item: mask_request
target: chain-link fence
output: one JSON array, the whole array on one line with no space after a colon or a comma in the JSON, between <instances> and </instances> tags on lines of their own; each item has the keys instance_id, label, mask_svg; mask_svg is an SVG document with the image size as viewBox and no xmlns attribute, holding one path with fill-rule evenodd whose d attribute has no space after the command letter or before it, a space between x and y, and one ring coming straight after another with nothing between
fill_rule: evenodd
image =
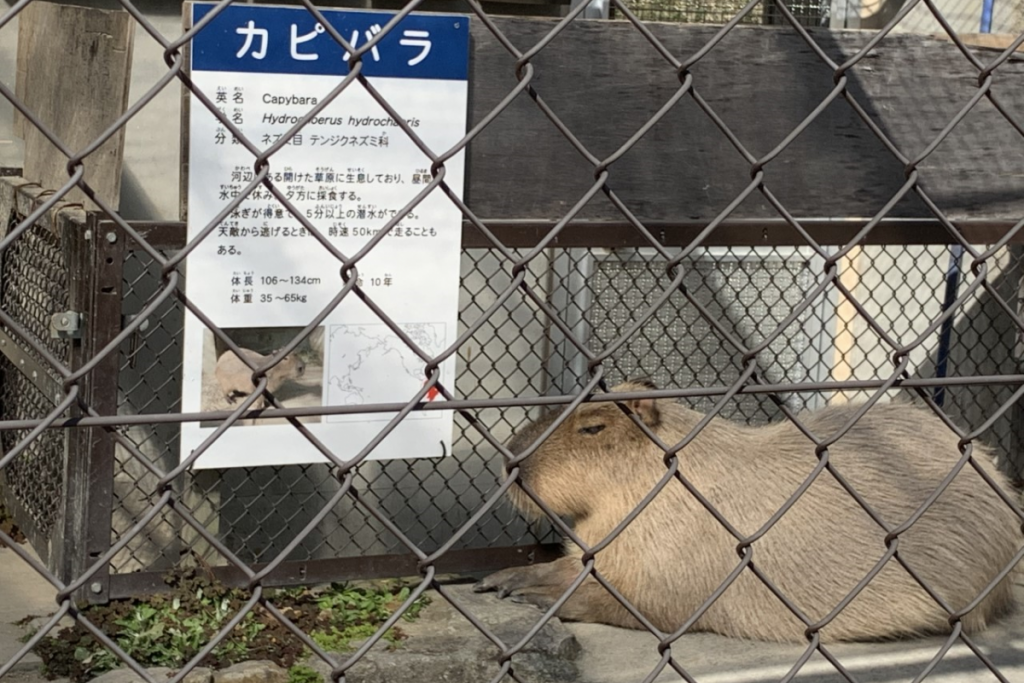
<instances>
[{"instance_id":1,"label":"chain-link fence","mask_svg":"<svg viewBox=\"0 0 1024 683\"><path fill-rule=\"evenodd\" d=\"M1013 486L1024 476L1020 359L1022 268L1020 198L971 199L951 217L933 186L933 155L981 111L1008 133L999 138L1023 148L1021 35L985 54L950 36L957 58L974 79L933 77L931 96L947 87L953 114L918 134L922 146L905 150L882 124L853 75L878 56L874 49L913 11L929 10L942 23L934 3L907 2L840 60L804 28L822 25L825 8L775 0L704 9L614 2L612 14L653 49L673 93L614 148L597 156L547 102L535 62L573 26L579 5L562 20L534 26L541 41L519 46L504 33L516 28L466 0L476 40L489 40L507 56L508 95L485 108L453 150L432 150L424 183L432 193L446 193L445 163L501 128L502 115L517 98L562 138L564 155L583 159L585 192L555 197L560 216L540 220L518 196L510 218L493 220L450 193L463 219L457 341L441 353L416 348L426 383L407 405L286 406L268 390L271 367L256 367L256 393L226 410L183 413L185 322L190 308L217 349L241 352L231 333L212 324L185 294L190 249L185 223L127 221L83 180L92 153L172 83L199 97L183 55L206 21L171 39L159 33L130 0L118 2L164 51L168 73L81 153L50 139L67 157L68 184L48 189L18 177L0 178L0 491L42 564L0 530L0 541L55 586L62 615L90 624L79 605L152 592L168 570L200 565L225 582L250 589L250 601L173 679L182 680L258 605L283 623L340 679L427 590L451 604L496 646L491 680L513 677L527 642L504 641L471 614L438 579L439 571L469 574L556 558L564 535L582 550L551 565L533 564L516 577L557 566L558 580L531 594L544 610L530 636L555 615L578 618L596 589L608 621L652 631L661 660L650 678L667 668L692 681L671 645L693 629L747 636L764 630L729 627L729 606L787 616L808 648L789 678L816 652L835 665L836 676L858 680L836 660L825 637L865 600L898 603L912 594L928 626L949 636L922 676L959 640L999 681L1008 679L974 642L975 612L1006 598L1008 578L1022 556L1018 494L983 463L990 451ZM205 445L182 458L179 440L183 422L242 429L245 421L277 421L314 442L300 417L386 413L406 419L441 406L455 409L455 435L447 457L372 460L372 447L351 460L328 451L319 463L194 470ZM540 407L599 411L609 387L640 376L662 388L633 383L619 397L632 448L665 469L598 533L586 528L586 516L539 494L536 470L556 446L506 445L515 434L565 439L553 417L530 430ZM779 24L823 70L824 95L762 153L754 154L703 95L702 59L746 30L742 23ZM872 218L802 218L774 191L767 172L809 129L860 125L898 172ZM631 153L675 123L669 115L686 100L737 165L736 192L704 219L647 206L638 214L616 182ZM413 592L352 657L331 657L275 606L265 587L383 576L419 576ZM699 420L678 434L645 417L652 396L682 402L702 415L800 435L806 467L783 496L730 485L728 476L701 490L700 433L731 434L722 422ZM648 524L637 558L687 539L648 521L667 497L682 510L707 512L708 554L728 548L715 565L725 570L686 591L658 590L667 566L643 572L654 587L633 585L613 542L637 543L628 523ZM816 569L841 557L818 553L843 539L817 537L798 577L770 575L776 557L788 551L772 529L816 530L801 501L820 501L817 479L827 480L834 509L864 517L873 555L852 584L837 590ZM263 150L208 99L193 99L254 154L252 186L275 194L274 155L320 111L307 111L286 136ZM385 108L389 105L360 71L395 25L354 46L310 2L301 3L351 58L345 88L362 89ZM683 54L640 20L668 18L711 21L725 23ZM348 297L374 300L357 278L362 261L401 220L394 216L358 255L342 253L333 309ZM938 547L927 570L915 571L916 521L937 537L991 541L993 548ZM870 452L878 488L866 492L844 479L844 440ZM772 476L772 453L730 453L737 481ZM872 412L908 397L948 422L907 414L879 427ZM1021 152L989 145L980 164L1020 173ZM888 624L880 610L854 636L913 632L922 626ZM286 330L278 346L300 353L312 343L314 326ZM744 498L772 507L758 523L730 518ZM280 207L312 235L325 230L277 192ZM3 84L0 93L46 138L50 130ZM142 668L107 635L91 629L98 640L138 673ZM769 209L755 220L732 217L750 196ZM613 220L594 220L585 212L594 196L607 200ZM90 212L62 200L76 186L101 208ZM56 617L0 669L2 675L54 627ZM455 354L458 372L450 387L441 380L441 357ZM890 479L921 479L898 506ZM834 405L856 405L834 424L812 411ZM507 492L521 507L541 510L540 522L502 502ZM32 1L24 0L0 18L0 31ZM969 593L954 603L945 590L959 581ZM800 609L802 600L831 601L819 612ZM596 436L608 425L575 423L565 422ZM378 320L398 335L402 330L383 309ZM395 136L417 132L397 116ZM899 203L907 196L918 202L912 218ZM578 497L597 497L580 476ZM951 515L945 493L966 505ZM379 422L382 439L401 422ZM261 394L269 409L251 412ZM893 454L907 447L909 465Z\"/></svg>"}]
</instances>

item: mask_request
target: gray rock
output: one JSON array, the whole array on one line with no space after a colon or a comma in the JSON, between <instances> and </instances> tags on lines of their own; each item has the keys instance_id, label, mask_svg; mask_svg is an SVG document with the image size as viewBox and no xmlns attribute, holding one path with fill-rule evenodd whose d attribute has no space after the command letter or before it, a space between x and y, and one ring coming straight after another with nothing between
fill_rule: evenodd
<instances>
[{"instance_id":1,"label":"gray rock","mask_svg":"<svg viewBox=\"0 0 1024 683\"><path fill-rule=\"evenodd\" d=\"M47 624L54 614L52 612L46 615L35 616L22 627L25 629L26 634L34 634ZM50 630L49 635L55 635L61 629L74 626L75 622L71 617L65 616Z\"/></svg>"},{"instance_id":2,"label":"gray rock","mask_svg":"<svg viewBox=\"0 0 1024 683\"><path fill-rule=\"evenodd\" d=\"M33 670L27 669L19 669L16 667L5 674L3 678L3 683L69 683L69 679L65 678L59 678L51 681L46 678L40 669Z\"/></svg>"},{"instance_id":3,"label":"gray rock","mask_svg":"<svg viewBox=\"0 0 1024 683\"><path fill-rule=\"evenodd\" d=\"M197 667L187 674L181 683L212 683L214 675L214 673L211 669L204 667Z\"/></svg>"},{"instance_id":4,"label":"gray rock","mask_svg":"<svg viewBox=\"0 0 1024 683\"><path fill-rule=\"evenodd\" d=\"M213 673L213 683L288 683L288 675L286 671L271 661L249 661L239 663Z\"/></svg>"},{"instance_id":5,"label":"gray rock","mask_svg":"<svg viewBox=\"0 0 1024 683\"><path fill-rule=\"evenodd\" d=\"M105 673L93 679L92 683L144 683L144 679L127 667L123 667ZM182 683L211 683L213 679L213 673L209 668L197 667L185 676ZM146 668L147 673L157 682L169 680L175 676L180 670L163 667Z\"/></svg>"},{"instance_id":6,"label":"gray rock","mask_svg":"<svg viewBox=\"0 0 1024 683\"><path fill-rule=\"evenodd\" d=\"M447 683L476 683L493 679L500 670L498 647L443 598L431 593L432 602L414 622L400 622L400 628L408 636L397 648L389 649L379 642L346 672L348 683L421 683L425 681L443 681ZM510 660L518 679L535 683L570 683L578 679L577 661L581 650L576 638L554 617ZM447 587L454 599L508 647L515 645L539 622L543 612L532 606L497 599L493 594L475 594L470 585ZM330 667L317 657L313 657L307 664L329 681ZM352 653L336 655L343 663Z\"/></svg>"},{"instance_id":7,"label":"gray rock","mask_svg":"<svg viewBox=\"0 0 1024 683\"><path fill-rule=\"evenodd\" d=\"M197 667L186 675L182 683L212 683L214 675L214 673L211 669L204 667Z\"/></svg>"},{"instance_id":8,"label":"gray rock","mask_svg":"<svg viewBox=\"0 0 1024 683\"><path fill-rule=\"evenodd\" d=\"M144 679L138 675L131 669L126 667L122 667L102 674L94 679L91 683L143 683ZM146 668L147 673L156 681L162 681L170 678L173 674L173 670L165 667Z\"/></svg>"}]
</instances>

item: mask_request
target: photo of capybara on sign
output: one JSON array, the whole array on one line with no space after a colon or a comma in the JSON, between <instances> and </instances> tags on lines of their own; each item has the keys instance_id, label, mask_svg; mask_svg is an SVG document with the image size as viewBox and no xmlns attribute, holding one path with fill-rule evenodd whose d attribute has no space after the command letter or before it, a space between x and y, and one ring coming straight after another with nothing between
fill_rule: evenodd
<instances>
[{"instance_id":1,"label":"photo of capybara on sign","mask_svg":"<svg viewBox=\"0 0 1024 683\"><path fill-rule=\"evenodd\" d=\"M215 372L216 379L227 402L233 404L240 398L248 397L257 387L252 381L253 369L233 351L229 350L221 354L217 361ZM293 354L288 354L266 372L267 383L266 390L274 394L287 382L298 379L304 375L305 365L299 357ZM267 364L276 353L276 350L266 355L261 354L249 349L240 348L240 352L251 364L257 367ZM266 399L261 395L253 404L254 409L263 407Z\"/></svg>"},{"instance_id":2,"label":"photo of capybara on sign","mask_svg":"<svg viewBox=\"0 0 1024 683\"><path fill-rule=\"evenodd\" d=\"M202 411L234 410L255 391L256 387L252 381L253 367L266 366L303 328L231 328L224 330L241 351L244 360L208 330L204 332L202 391ZM323 406L323 328L318 328L266 372L266 388L284 408ZM260 425L286 423L284 418L238 420L235 425ZM252 402L250 411L272 407L265 393ZM319 422L319 416L298 418L302 423ZM202 422L203 427L217 426L217 422Z\"/></svg>"},{"instance_id":3,"label":"photo of capybara on sign","mask_svg":"<svg viewBox=\"0 0 1024 683\"><path fill-rule=\"evenodd\" d=\"M680 482L674 478L616 538L594 555L595 570L658 629L669 633L683 626L741 563L737 541ZM602 541L666 475L665 453L614 402L583 403L520 466L519 477L555 514L572 519L576 535L590 547ZM961 619L965 633L978 632L1012 608L1013 571L976 604L972 604L1012 561L1022 542L1021 520L968 462L918 520L898 534L898 555L954 612L971 608ZM887 554L886 532L825 469L786 513L750 546L752 564L813 624L826 618ZM819 462L813 442L790 421L752 427L715 417L678 454L679 471L743 538L758 533L808 478ZM907 402L877 403L828 449L829 462L891 530L907 522L936 490L961 457L957 436L928 409ZM869 582L820 632L824 641L885 639L950 632L950 614L892 557ZM747 567L690 629L767 641L806 642L806 625ZM485 578L475 587L548 609L584 570L580 548L567 542L565 556L553 562L502 570ZM641 628L639 621L590 575L556 613L561 619ZM672 400L641 398L622 402L669 447L678 444L704 416ZM839 405L799 414L797 418L818 440L837 434L862 406ZM513 434L508 449L522 454L556 418L555 411ZM1009 482L995 467L990 450L974 442L974 462L1009 495ZM542 510L515 484L508 491L512 503L528 516L539 517ZM634 382L618 385L612 392L646 392L654 385Z\"/></svg>"}]
</instances>

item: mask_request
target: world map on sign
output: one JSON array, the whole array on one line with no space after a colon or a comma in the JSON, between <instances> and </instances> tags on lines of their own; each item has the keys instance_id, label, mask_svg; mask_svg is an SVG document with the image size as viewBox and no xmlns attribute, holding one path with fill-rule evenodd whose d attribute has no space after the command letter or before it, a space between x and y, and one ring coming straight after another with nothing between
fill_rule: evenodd
<instances>
[{"instance_id":1,"label":"world map on sign","mask_svg":"<svg viewBox=\"0 0 1024 683\"><path fill-rule=\"evenodd\" d=\"M425 383L424 362L385 323L373 324L329 325L325 350L327 373L326 399L329 405L342 405L353 406L380 403L406 402L412 399ZM442 323L408 323L399 325L404 332L420 349L434 357L446 347L446 325ZM386 421L393 418L392 412L372 415L360 414L328 416L330 422L379 420ZM441 419L440 411L413 411L405 419ZM434 400L438 395L437 389L430 389L424 400Z\"/></svg>"}]
</instances>

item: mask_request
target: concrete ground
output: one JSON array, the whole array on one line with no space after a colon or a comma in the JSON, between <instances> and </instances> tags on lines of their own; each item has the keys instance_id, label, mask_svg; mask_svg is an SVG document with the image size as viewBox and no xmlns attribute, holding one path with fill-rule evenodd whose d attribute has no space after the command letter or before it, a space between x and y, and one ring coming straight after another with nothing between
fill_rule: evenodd
<instances>
[{"instance_id":1,"label":"concrete ground","mask_svg":"<svg viewBox=\"0 0 1024 683\"><path fill-rule=\"evenodd\" d=\"M803 652L804 647L735 640L709 634L684 635L672 648L674 659L699 683L766 683L783 680ZM659 663L656 640L648 634L588 624L566 624L583 646L581 680L590 683L641 683ZM828 648L854 680L860 683L908 683L916 680L944 643L943 639L925 639L916 641L878 644L844 644ZM976 639L1003 677L1011 683L1024 683L1024 613L1013 617ZM999 681L966 646L961 643L954 646L925 680L929 683L986 683ZM816 653L793 680L799 683L839 683L848 681L821 655ZM685 680L672 670L666 670L655 680L659 683Z\"/></svg>"},{"instance_id":2,"label":"concrete ground","mask_svg":"<svg viewBox=\"0 0 1024 683\"><path fill-rule=\"evenodd\" d=\"M699 683L765 683L782 680L803 652L803 647L742 641L706 634L686 635L671 647L676 661ZM659 662L656 640L650 634L590 624L565 624L578 638L584 652L579 662L582 683L639 683L646 680ZM0 667L7 663L23 645L18 640L25 631L12 623L29 616L49 615L55 607L55 590L9 549L0 549ZM943 639L928 639L897 643L840 645L829 648L855 681L862 683L899 683L915 681L942 645ZM1009 683L1024 683L1024 609L976 639ZM927 678L928 683L983 683L999 681L964 644L956 644ZM793 680L802 683L838 683L846 680L821 655L815 654ZM3 678L3 683L43 683L38 671L39 659L30 654ZM655 679L659 682L685 680L668 669Z\"/></svg>"},{"instance_id":3,"label":"concrete ground","mask_svg":"<svg viewBox=\"0 0 1024 683\"><path fill-rule=\"evenodd\" d=\"M7 664L23 646L19 639L26 633L25 629L15 623L27 617L49 616L56 608L56 589L38 574L9 548L0 548L0 668ZM14 666L11 672L3 677L4 683L17 681L40 680L34 673L38 670L40 659L30 652ZM27 544L19 547L36 556Z\"/></svg>"}]
</instances>

